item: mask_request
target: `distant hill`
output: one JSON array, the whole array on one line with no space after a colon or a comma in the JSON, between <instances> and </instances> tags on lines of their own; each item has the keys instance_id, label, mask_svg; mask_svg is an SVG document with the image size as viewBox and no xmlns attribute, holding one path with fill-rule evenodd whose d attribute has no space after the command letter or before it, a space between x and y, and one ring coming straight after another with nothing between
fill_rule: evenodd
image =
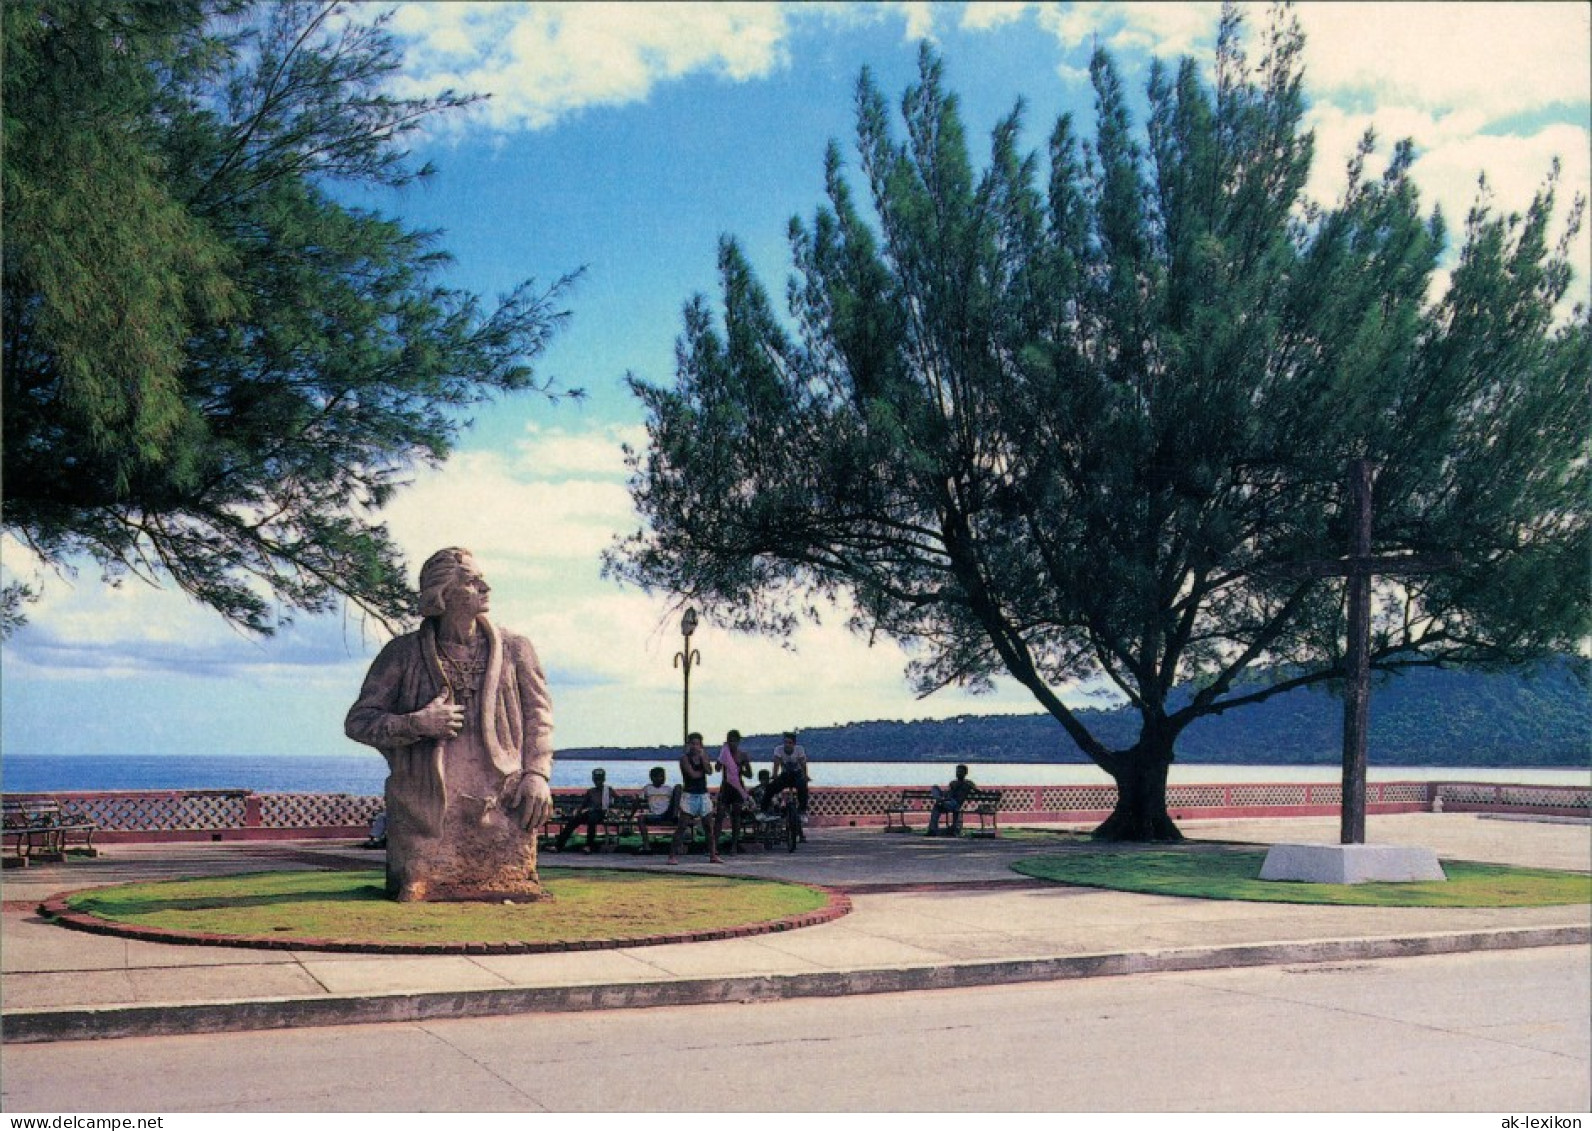
<instances>
[{"instance_id":1,"label":"distant hill","mask_svg":"<svg viewBox=\"0 0 1592 1131\"><path fill-rule=\"evenodd\" d=\"M1391 766L1586 766L1592 763L1592 698L1581 678L1586 662L1567 659L1528 673L1497 674L1421 669L1376 680L1372 692L1369 758L1373 764ZM1086 761L1054 720L1044 714L957 717L949 720L873 721L803 729L802 742L813 758L825 761L869 761L1061 763ZM1342 700L1323 690L1298 690L1191 725L1178 742L1178 759L1187 763L1262 764L1336 764L1341 758ZM1137 715L1128 708L1081 711L1092 731L1111 747L1129 746L1138 730ZM672 762L679 754L673 745L647 748L584 748L559 751L562 758ZM778 741L778 735L749 736L745 748L761 763Z\"/></svg>"}]
</instances>

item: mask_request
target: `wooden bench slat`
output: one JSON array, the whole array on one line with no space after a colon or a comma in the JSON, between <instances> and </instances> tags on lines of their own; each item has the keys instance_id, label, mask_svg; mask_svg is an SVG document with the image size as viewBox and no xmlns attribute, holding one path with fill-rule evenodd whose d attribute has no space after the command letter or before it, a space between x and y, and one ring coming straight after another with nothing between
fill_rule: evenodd
<instances>
[{"instance_id":1,"label":"wooden bench slat","mask_svg":"<svg viewBox=\"0 0 1592 1131\"><path fill-rule=\"evenodd\" d=\"M932 811L934 796L932 789L918 788L902 789L896 802L885 807L887 832L912 832L907 819L910 814L920 813L926 816ZM969 793L959 812L964 824L969 814L979 817L979 835L998 835L998 813L1003 793L999 790L975 789Z\"/></svg>"}]
</instances>

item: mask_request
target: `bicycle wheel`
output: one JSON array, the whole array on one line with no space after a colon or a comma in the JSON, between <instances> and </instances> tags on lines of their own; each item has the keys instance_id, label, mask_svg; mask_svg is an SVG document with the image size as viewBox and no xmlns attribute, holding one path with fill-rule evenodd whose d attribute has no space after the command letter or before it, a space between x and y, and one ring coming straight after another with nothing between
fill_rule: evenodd
<instances>
[{"instance_id":1,"label":"bicycle wheel","mask_svg":"<svg viewBox=\"0 0 1592 1131\"><path fill-rule=\"evenodd\" d=\"M794 852L801 836L800 814L794 803L786 805L786 839L788 852Z\"/></svg>"}]
</instances>

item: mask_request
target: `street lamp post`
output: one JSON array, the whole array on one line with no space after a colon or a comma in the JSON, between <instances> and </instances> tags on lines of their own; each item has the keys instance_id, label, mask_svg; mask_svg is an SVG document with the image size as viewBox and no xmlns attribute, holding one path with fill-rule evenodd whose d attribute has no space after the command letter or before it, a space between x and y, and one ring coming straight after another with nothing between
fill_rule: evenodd
<instances>
[{"instance_id":1,"label":"street lamp post","mask_svg":"<svg viewBox=\"0 0 1592 1131\"><path fill-rule=\"evenodd\" d=\"M686 744L690 732L689 719L689 699L690 677L692 667L701 660L700 653L691 647L691 638L698 624L698 614L694 608L688 608L682 617L681 628L683 643L682 650L674 655L674 666L683 670L684 689L682 745Z\"/></svg>"}]
</instances>

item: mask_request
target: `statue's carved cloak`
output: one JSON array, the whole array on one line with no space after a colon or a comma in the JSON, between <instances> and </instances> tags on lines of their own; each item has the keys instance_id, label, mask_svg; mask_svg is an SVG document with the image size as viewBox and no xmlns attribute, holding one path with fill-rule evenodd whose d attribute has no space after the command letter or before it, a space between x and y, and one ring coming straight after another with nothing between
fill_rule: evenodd
<instances>
[{"instance_id":1,"label":"statue's carved cloak","mask_svg":"<svg viewBox=\"0 0 1592 1131\"><path fill-rule=\"evenodd\" d=\"M369 670L359 696L345 719L345 734L353 740L379 749L391 768L386 790L389 826L403 826L427 836L439 835L449 800L445 764L446 741L424 738L417 733L409 716L447 691L452 695L438 657L435 622L428 618L417 631L394 638L382 649ZM475 709L480 713L476 722L494 766L503 773L509 790L527 772L549 779L553 760L551 702L541 664L529 639L495 628L484 616L476 621L489 643L489 657Z\"/></svg>"}]
</instances>

